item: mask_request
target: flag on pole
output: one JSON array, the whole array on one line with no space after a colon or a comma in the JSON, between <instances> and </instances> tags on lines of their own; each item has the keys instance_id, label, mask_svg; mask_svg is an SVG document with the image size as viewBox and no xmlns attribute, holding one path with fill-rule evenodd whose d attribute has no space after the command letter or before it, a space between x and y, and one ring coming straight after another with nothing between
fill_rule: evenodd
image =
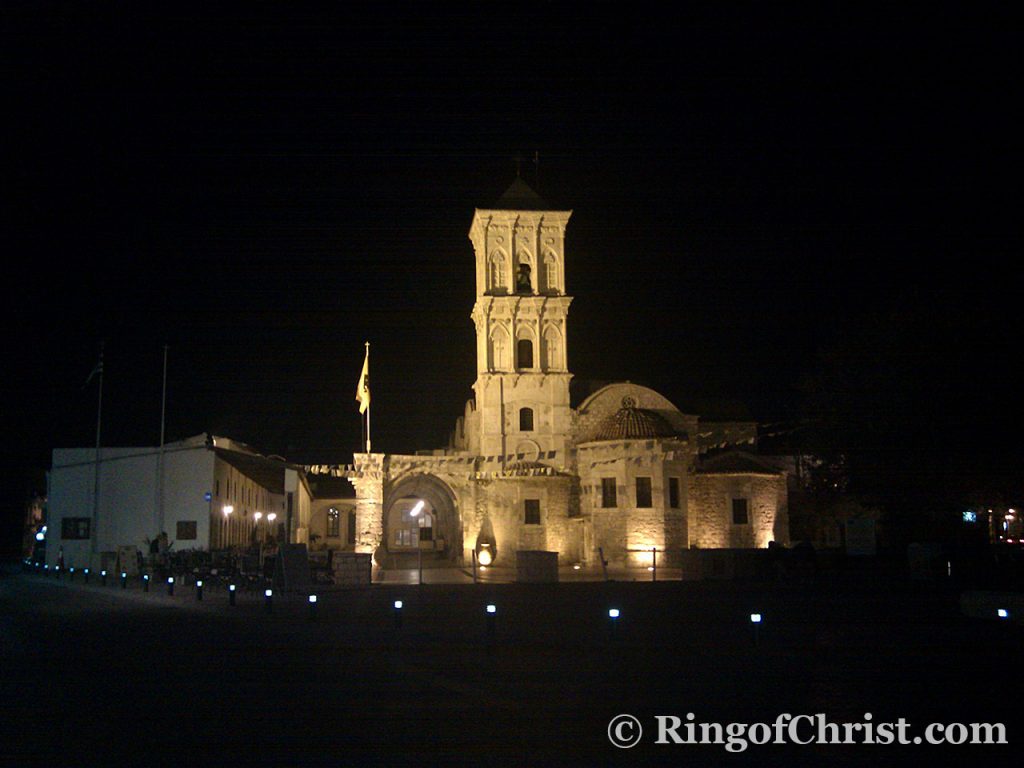
<instances>
[{"instance_id":1,"label":"flag on pole","mask_svg":"<svg viewBox=\"0 0 1024 768\"><path fill-rule=\"evenodd\" d=\"M359 403L359 411L361 415L366 412L370 405L369 373L368 369L369 361L369 351L367 346L366 354L356 391L356 399Z\"/></svg>"}]
</instances>

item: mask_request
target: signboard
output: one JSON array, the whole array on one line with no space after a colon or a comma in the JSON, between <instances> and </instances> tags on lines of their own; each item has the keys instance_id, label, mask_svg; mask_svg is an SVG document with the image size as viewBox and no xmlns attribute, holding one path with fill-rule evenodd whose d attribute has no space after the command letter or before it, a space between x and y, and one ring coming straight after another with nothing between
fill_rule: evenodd
<instances>
[{"instance_id":1,"label":"signboard","mask_svg":"<svg viewBox=\"0 0 1024 768\"><path fill-rule=\"evenodd\" d=\"M863 518L861 519L853 519L846 521L845 526L846 554L852 556L875 556L876 550L875 520Z\"/></svg>"}]
</instances>

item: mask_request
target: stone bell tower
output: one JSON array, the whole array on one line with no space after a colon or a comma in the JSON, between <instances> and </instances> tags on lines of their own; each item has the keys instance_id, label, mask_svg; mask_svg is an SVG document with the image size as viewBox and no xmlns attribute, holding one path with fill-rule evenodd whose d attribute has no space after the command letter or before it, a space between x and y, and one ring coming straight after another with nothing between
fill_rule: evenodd
<instances>
[{"instance_id":1,"label":"stone bell tower","mask_svg":"<svg viewBox=\"0 0 1024 768\"><path fill-rule=\"evenodd\" d=\"M567 318L571 297L566 295L564 260L564 235L571 211L552 210L521 178L517 178L492 209L476 209L469 234L476 258L476 302L471 315L476 327L477 355L477 378L474 384L478 433L469 439L480 455L522 455L524 461L544 460L563 466L570 425L569 383L572 376L567 367Z\"/></svg>"}]
</instances>

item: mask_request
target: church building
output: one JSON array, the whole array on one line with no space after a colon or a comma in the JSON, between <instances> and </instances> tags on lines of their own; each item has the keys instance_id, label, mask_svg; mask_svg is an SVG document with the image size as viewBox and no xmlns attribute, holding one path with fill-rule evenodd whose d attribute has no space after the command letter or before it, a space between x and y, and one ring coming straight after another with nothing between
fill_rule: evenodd
<instances>
[{"instance_id":1,"label":"church building","mask_svg":"<svg viewBox=\"0 0 1024 768\"><path fill-rule=\"evenodd\" d=\"M709 423L681 411L657 391L627 382L606 385L574 408L570 402L570 358L567 342L572 300L566 278L566 234L572 211L551 208L519 177L492 208L476 209L469 232L475 263L476 293L471 315L476 331L476 382L447 449L404 455L368 453L354 455L354 465L343 472L356 489L354 549L374 554L379 566L400 565L408 554L453 563L477 562L515 565L516 551L557 551L561 565L609 563L629 567L648 566L656 549L658 561L671 563L687 548L764 548L771 542L788 543L786 474L756 457L757 424L747 422Z\"/></svg>"}]
</instances>

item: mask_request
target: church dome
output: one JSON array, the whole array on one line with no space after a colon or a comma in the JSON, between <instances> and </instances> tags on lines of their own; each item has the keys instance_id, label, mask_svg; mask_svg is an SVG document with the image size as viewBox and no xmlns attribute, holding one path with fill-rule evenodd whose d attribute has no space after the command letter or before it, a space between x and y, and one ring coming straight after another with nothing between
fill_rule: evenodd
<instances>
[{"instance_id":1,"label":"church dome","mask_svg":"<svg viewBox=\"0 0 1024 768\"><path fill-rule=\"evenodd\" d=\"M664 417L651 410L636 407L636 403L633 397L624 397L622 403L622 407L614 414L605 419L597 428L594 441L649 439L675 436L676 432Z\"/></svg>"}]
</instances>

